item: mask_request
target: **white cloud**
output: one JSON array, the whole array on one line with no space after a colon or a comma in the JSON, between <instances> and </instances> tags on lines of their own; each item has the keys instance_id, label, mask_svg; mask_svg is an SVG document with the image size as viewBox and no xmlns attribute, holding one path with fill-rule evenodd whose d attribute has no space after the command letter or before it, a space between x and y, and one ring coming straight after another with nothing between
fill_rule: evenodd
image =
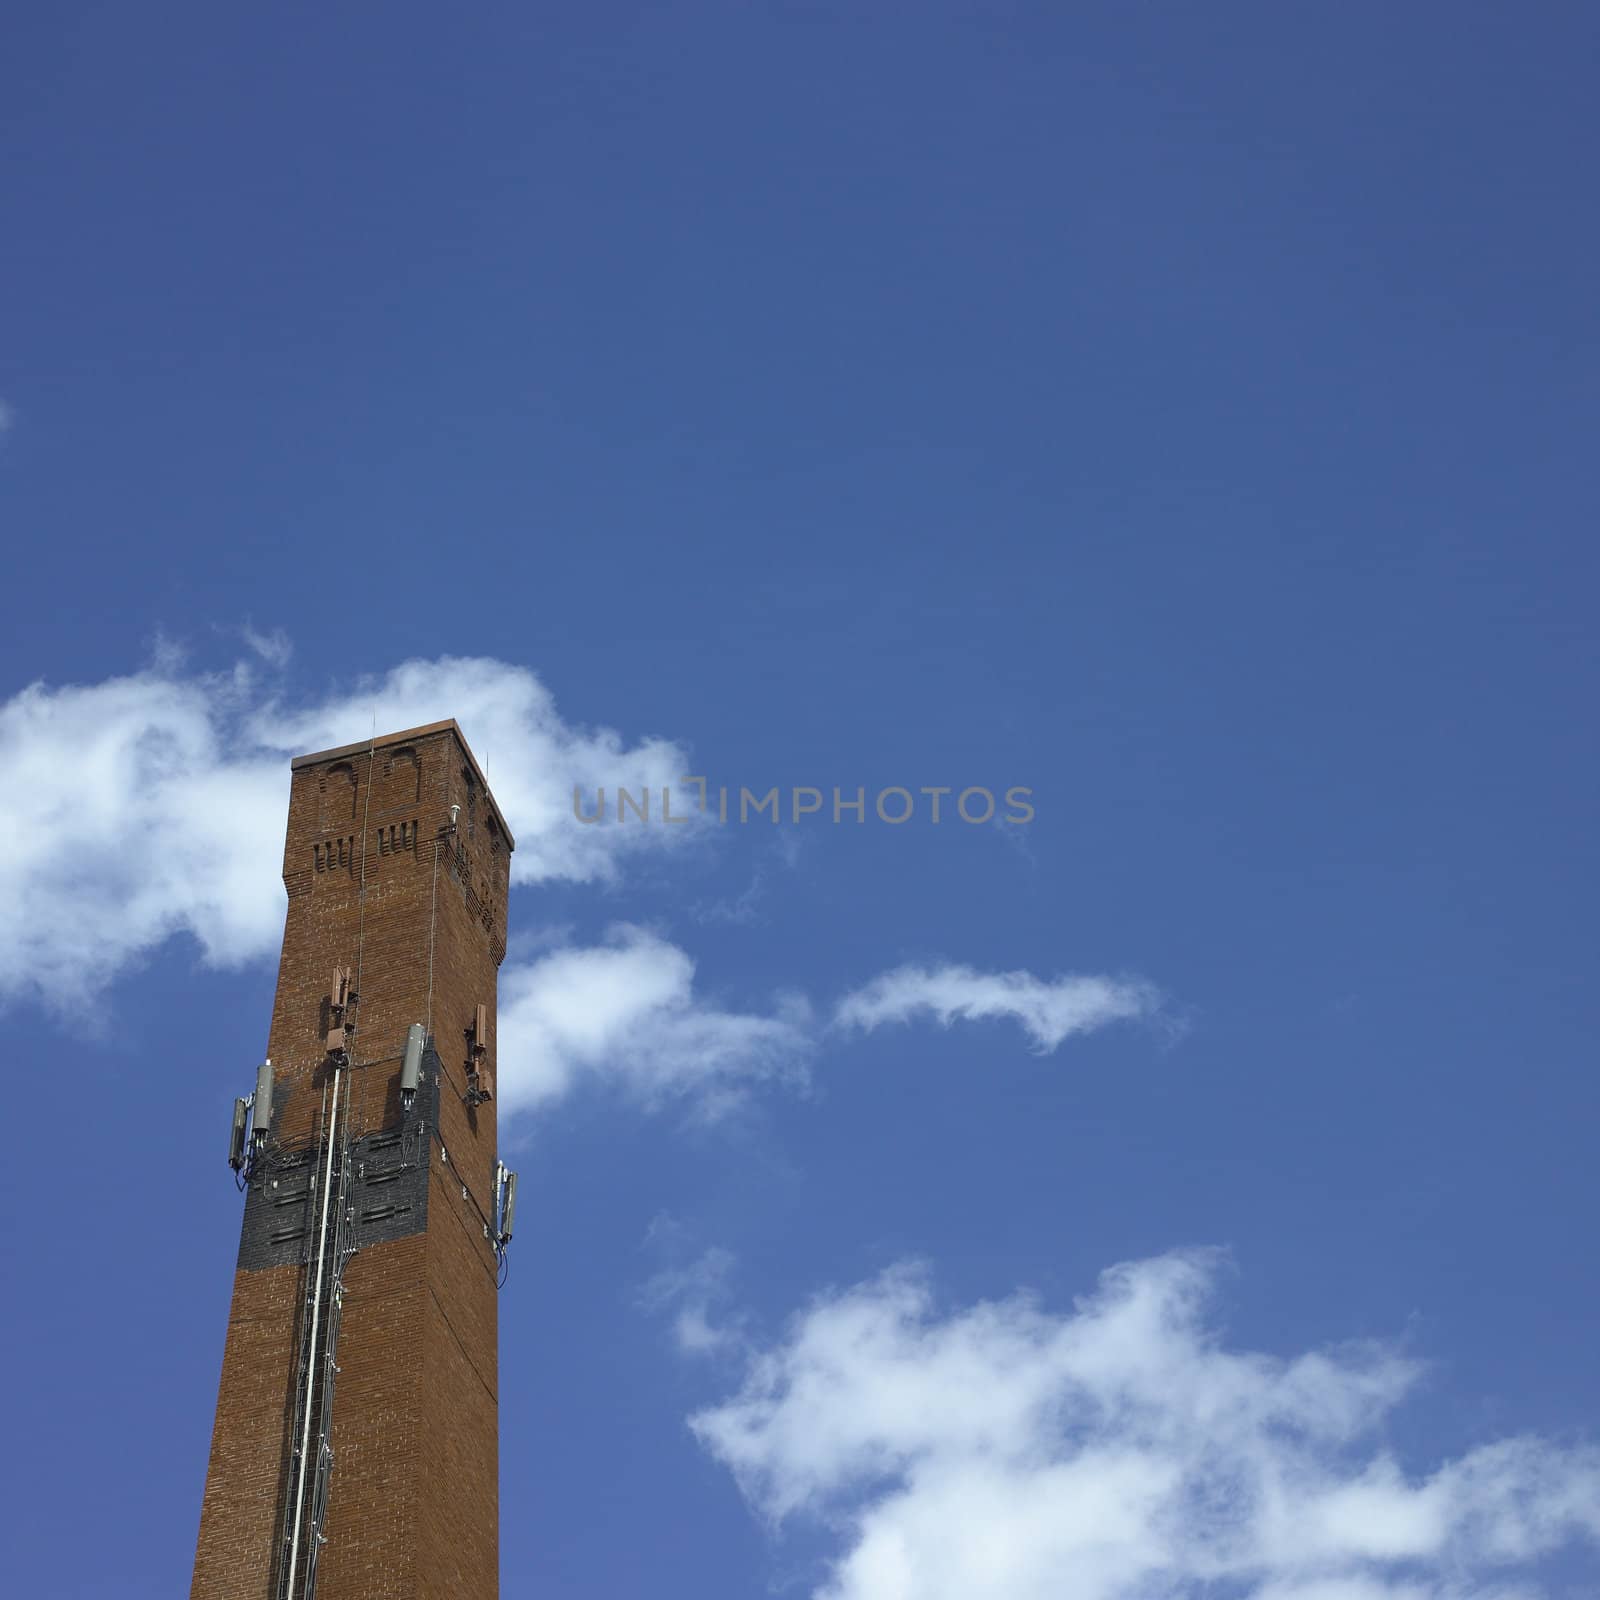
<instances>
[{"instance_id":1,"label":"white cloud","mask_svg":"<svg viewBox=\"0 0 1600 1600\"><path fill-rule=\"evenodd\" d=\"M1186 1252L1116 1268L1070 1313L1050 1313L1027 1295L941 1313L924 1272L909 1266L813 1303L776 1345L752 1357L738 1395L690 1419L703 1447L732 1470L751 1504L771 1519L814 1518L842 1542L815 1600L1210 1600L1488 1600L1540 1594L1531 1564L1578 1539L1600 1540L1600 1452L1523 1437L1474 1449L1421 1475L1408 1475L1382 1445L1382 1424L1419 1378L1420 1367L1388 1346L1370 1344L1310 1352L1290 1360L1226 1349L1208 1319L1218 1257Z\"/></svg>"},{"instance_id":2,"label":"white cloud","mask_svg":"<svg viewBox=\"0 0 1600 1600\"><path fill-rule=\"evenodd\" d=\"M955 1020L1009 1018L1017 1021L1039 1053L1052 1053L1065 1038L1117 1021L1153 1015L1161 999L1154 987L1139 980L1073 974L1046 981L1026 972L983 973L962 965L927 967L907 965L891 970L845 997L835 1011L837 1024L870 1030L884 1023L903 1022L930 1015L946 1028Z\"/></svg>"},{"instance_id":3,"label":"white cloud","mask_svg":"<svg viewBox=\"0 0 1600 1600\"><path fill-rule=\"evenodd\" d=\"M694 996L694 963L683 950L640 928L618 924L603 946L558 949L529 964L502 967L499 986L497 1095L503 1112L554 1103L585 1080L610 1082L647 1107L684 1099L709 1115L724 1109L758 1079L803 1080L812 1045L809 1015L802 1001L789 999L771 1017L725 1011Z\"/></svg>"},{"instance_id":4,"label":"white cloud","mask_svg":"<svg viewBox=\"0 0 1600 1600\"><path fill-rule=\"evenodd\" d=\"M9 844L0 861L0 897L9 912L0 931L0 999L33 993L62 1008L83 1001L174 934L193 935L207 963L225 966L274 953L282 930L283 902L280 874L290 755L364 739L374 727L381 733L455 716L475 748L518 843L512 861L513 882L610 880L626 855L677 843L696 828L579 824L570 811L573 783L656 787L675 782L688 770L683 752L664 739L629 744L611 729L578 727L563 721L543 684L528 670L485 658L413 661L298 709L274 694L259 668L241 664L228 674L190 674L169 649L145 672L83 686L32 685L0 705L0 764L8 778L0 797L0 823ZM259 635L253 647L270 661L287 653L280 635Z\"/></svg>"},{"instance_id":5,"label":"white cloud","mask_svg":"<svg viewBox=\"0 0 1600 1600\"><path fill-rule=\"evenodd\" d=\"M286 667L293 654L293 643L283 629L275 629L263 634L247 622L241 627L240 632L247 646L269 667L280 670Z\"/></svg>"},{"instance_id":6,"label":"white cloud","mask_svg":"<svg viewBox=\"0 0 1600 1600\"><path fill-rule=\"evenodd\" d=\"M742 1322L726 1311L734 1257L724 1249L711 1249L684 1265L663 1269L646 1283L639 1299L644 1310L658 1315L670 1312L674 1342L685 1355L721 1354L741 1346ZM668 1242L683 1230L669 1218L659 1217L653 1222L646 1238L652 1242Z\"/></svg>"},{"instance_id":7,"label":"white cloud","mask_svg":"<svg viewBox=\"0 0 1600 1600\"><path fill-rule=\"evenodd\" d=\"M678 745L661 738L647 738L629 747L612 728L575 726L560 718L552 696L532 671L483 657L410 661L309 708L291 709L275 704L262 707L249 719L251 737L286 754L326 748L366 738L374 726L381 732L455 717L469 740L517 842L511 859L513 885L555 878L582 881L614 879L621 857L678 842L696 830L693 813L687 826L648 825L636 821L582 824L573 817L573 787L652 789L681 784L688 757Z\"/></svg>"},{"instance_id":8,"label":"white cloud","mask_svg":"<svg viewBox=\"0 0 1600 1600\"><path fill-rule=\"evenodd\" d=\"M747 886L738 895L707 902L697 902L690 907L690 914L696 922L703 924L719 923L741 926L755 925L766 920L762 905L777 871L793 871L799 862L801 850L800 834L784 829L778 833L770 848L760 853Z\"/></svg>"},{"instance_id":9,"label":"white cloud","mask_svg":"<svg viewBox=\"0 0 1600 1600\"><path fill-rule=\"evenodd\" d=\"M694 997L692 960L682 949L639 927L617 924L602 947L560 947L530 962L506 964L501 973L499 991L499 1093L502 1110L531 1109L564 1097L581 1079L606 1080L646 1107L685 1099L713 1115L761 1080L803 1081L818 1035L809 1007L801 996L785 997L771 1016L722 1011ZM1023 973L985 977L962 968L944 967L928 974L907 967L887 974L841 1001L835 1019L867 1028L929 1009L948 1022L953 1015L1017 1015L1041 1049L1053 1048L1063 1037L1154 1007L1155 993L1144 985L1092 977L1065 978L1048 985Z\"/></svg>"}]
</instances>

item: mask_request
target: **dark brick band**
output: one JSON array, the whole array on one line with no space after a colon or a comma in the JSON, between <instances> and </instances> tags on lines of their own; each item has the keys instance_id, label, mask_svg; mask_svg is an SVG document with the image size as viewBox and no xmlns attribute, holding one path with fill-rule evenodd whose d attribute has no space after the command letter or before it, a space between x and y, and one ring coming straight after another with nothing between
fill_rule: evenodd
<instances>
[{"instance_id":1,"label":"dark brick band","mask_svg":"<svg viewBox=\"0 0 1600 1600\"><path fill-rule=\"evenodd\" d=\"M429 1041L415 1103L403 1120L383 1129L362 1132L352 1140L346 1204L350 1214L350 1242L356 1250L425 1231L427 1224L430 1141L437 1129L442 1062ZM242 1223L237 1269L244 1272L305 1263L317 1220L313 1176L322 1170L326 1147L318 1140L284 1152L269 1144L252 1169Z\"/></svg>"}]
</instances>

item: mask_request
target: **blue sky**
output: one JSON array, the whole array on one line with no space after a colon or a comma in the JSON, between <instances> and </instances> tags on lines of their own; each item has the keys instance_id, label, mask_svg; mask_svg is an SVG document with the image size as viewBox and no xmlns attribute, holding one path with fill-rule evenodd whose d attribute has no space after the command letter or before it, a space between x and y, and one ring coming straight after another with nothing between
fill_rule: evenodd
<instances>
[{"instance_id":1,"label":"blue sky","mask_svg":"<svg viewBox=\"0 0 1600 1600\"><path fill-rule=\"evenodd\" d=\"M1594 1594L1597 1584L1595 1180L1595 332L1593 9L1579 7L992 6L439 8L50 7L14 17L0 75L7 332L0 360L0 509L12 553L0 676L8 918L0 964L15 1132L0 1170L15 1438L4 1493L18 1593L167 1597L188 1582L238 1223L222 1130L261 1053L274 981L287 755L405 714L460 717L520 839L502 1001L516 993L520 1224L501 1319L503 1593L899 1600L1147 1594L1335 1600ZM589 834L561 812L570 784L693 774L736 786L1032 788L1028 825L843 820ZM1234 1526L1196 1489L1236 1492Z\"/></svg>"}]
</instances>

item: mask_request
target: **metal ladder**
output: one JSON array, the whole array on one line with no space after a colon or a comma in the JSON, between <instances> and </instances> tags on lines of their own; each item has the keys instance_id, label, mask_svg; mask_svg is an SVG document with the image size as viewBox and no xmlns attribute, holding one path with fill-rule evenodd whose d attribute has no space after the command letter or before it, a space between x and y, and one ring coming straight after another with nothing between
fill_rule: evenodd
<instances>
[{"instance_id":1,"label":"metal ladder","mask_svg":"<svg viewBox=\"0 0 1600 1600\"><path fill-rule=\"evenodd\" d=\"M312 1600L324 1534L333 1457L332 1436L337 1344L342 1316L344 1270L355 1249L349 1193L352 1174L351 1095L339 1102L349 1068L338 1064L323 1092L320 1139L307 1199L308 1223L295 1410L282 1524L277 1600Z\"/></svg>"}]
</instances>

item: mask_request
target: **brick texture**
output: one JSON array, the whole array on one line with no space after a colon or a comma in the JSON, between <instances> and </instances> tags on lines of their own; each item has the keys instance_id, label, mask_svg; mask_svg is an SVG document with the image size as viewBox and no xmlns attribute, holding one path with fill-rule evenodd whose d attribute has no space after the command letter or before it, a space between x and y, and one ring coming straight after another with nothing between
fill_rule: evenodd
<instances>
[{"instance_id":1,"label":"brick texture","mask_svg":"<svg viewBox=\"0 0 1600 1600\"><path fill-rule=\"evenodd\" d=\"M335 966L355 970L359 997L344 1083L357 1135L381 1134L402 1128L398 1075L408 1027L423 1022L436 1048L440 1073L437 1124L415 1148L429 1163L424 1228L360 1248L345 1272L326 1535L317 1575L316 1600L494 1600L498 1593L497 1335L494 1251L485 1229L493 1210L495 1104L468 1105L469 1036L477 1006L487 1006L486 1077L493 1086L496 973L503 956L511 838L458 728L448 721L293 763L283 872L289 903L269 1041L276 1078L271 1150L292 1154L316 1144L328 1072L329 989ZM295 1395L296 1355L308 1269L298 1263L249 1268L243 1251L234 1286L190 1600L276 1600Z\"/></svg>"}]
</instances>

